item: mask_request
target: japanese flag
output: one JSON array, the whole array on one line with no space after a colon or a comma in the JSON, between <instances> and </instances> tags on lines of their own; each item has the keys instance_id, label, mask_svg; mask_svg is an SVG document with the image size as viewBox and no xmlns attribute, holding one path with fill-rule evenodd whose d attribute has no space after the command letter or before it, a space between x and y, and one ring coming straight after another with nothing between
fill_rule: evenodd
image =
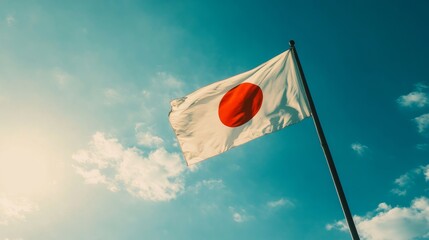
<instances>
[{"instance_id":1,"label":"japanese flag","mask_svg":"<svg viewBox=\"0 0 429 240\"><path fill-rule=\"evenodd\" d=\"M178 140L188 165L193 164L226 151L254 139L281 129L298 122L311 115L309 106L296 63L290 50L288 50L257 67L251 70L204 87L184 97L171 101L171 111L169 115L169 120Z\"/></svg>"}]
</instances>

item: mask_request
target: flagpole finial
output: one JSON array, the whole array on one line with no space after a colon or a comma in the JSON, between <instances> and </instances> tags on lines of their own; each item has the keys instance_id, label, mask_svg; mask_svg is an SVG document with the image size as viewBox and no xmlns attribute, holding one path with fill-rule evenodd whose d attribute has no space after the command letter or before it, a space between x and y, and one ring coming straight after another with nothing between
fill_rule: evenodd
<instances>
[{"instance_id":1,"label":"flagpole finial","mask_svg":"<svg viewBox=\"0 0 429 240\"><path fill-rule=\"evenodd\" d=\"M295 41L294 40L290 40L289 43L290 47L294 47L295 43Z\"/></svg>"}]
</instances>

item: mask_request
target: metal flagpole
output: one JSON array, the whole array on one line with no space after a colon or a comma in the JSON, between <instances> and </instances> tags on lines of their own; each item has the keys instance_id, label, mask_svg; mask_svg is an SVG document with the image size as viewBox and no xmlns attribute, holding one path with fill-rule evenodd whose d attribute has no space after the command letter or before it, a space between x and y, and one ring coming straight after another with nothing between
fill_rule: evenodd
<instances>
[{"instance_id":1,"label":"metal flagpole","mask_svg":"<svg viewBox=\"0 0 429 240\"><path fill-rule=\"evenodd\" d=\"M340 180L328 145L317 113L314 103L309 90L303 70L295 47L295 43L292 39L289 42L291 49L293 55L296 61L301 77L302 81L309 104L313 119L325 157L327 161L332 178L341 204L342 209L347 221L351 235L353 240L360 240L358 233L353 220L352 215L347 202Z\"/></svg>"}]
</instances>

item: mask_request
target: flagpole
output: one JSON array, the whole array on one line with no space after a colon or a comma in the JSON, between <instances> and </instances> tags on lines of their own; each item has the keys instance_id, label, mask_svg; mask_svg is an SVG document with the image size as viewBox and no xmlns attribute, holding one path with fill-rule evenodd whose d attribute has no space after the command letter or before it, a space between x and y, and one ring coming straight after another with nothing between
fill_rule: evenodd
<instances>
[{"instance_id":1,"label":"flagpole","mask_svg":"<svg viewBox=\"0 0 429 240\"><path fill-rule=\"evenodd\" d=\"M335 165L328 145L321 124L308 86L306 80L297 52L295 48L295 43L292 39L289 42L291 49L293 55L296 61L308 101L313 118L313 119L323 151L336 189L338 197L340 201L342 209L347 221L351 235L353 240L360 240L354 221L345 196Z\"/></svg>"}]
</instances>

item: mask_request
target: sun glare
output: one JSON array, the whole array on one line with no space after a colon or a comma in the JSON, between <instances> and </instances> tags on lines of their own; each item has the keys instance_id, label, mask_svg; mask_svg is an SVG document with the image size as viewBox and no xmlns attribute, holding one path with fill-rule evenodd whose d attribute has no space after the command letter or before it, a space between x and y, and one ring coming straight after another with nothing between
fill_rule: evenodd
<instances>
[{"instance_id":1,"label":"sun glare","mask_svg":"<svg viewBox=\"0 0 429 240\"><path fill-rule=\"evenodd\" d=\"M26 132L25 134L16 133L1 137L0 142L1 149L0 154L0 192L10 194L24 196L32 196L42 194L48 190L50 184L52 184L52 180L49 175L50 171L49 167L52 157L52 145L40 134Z\"/></svg>"}]
</instances>

